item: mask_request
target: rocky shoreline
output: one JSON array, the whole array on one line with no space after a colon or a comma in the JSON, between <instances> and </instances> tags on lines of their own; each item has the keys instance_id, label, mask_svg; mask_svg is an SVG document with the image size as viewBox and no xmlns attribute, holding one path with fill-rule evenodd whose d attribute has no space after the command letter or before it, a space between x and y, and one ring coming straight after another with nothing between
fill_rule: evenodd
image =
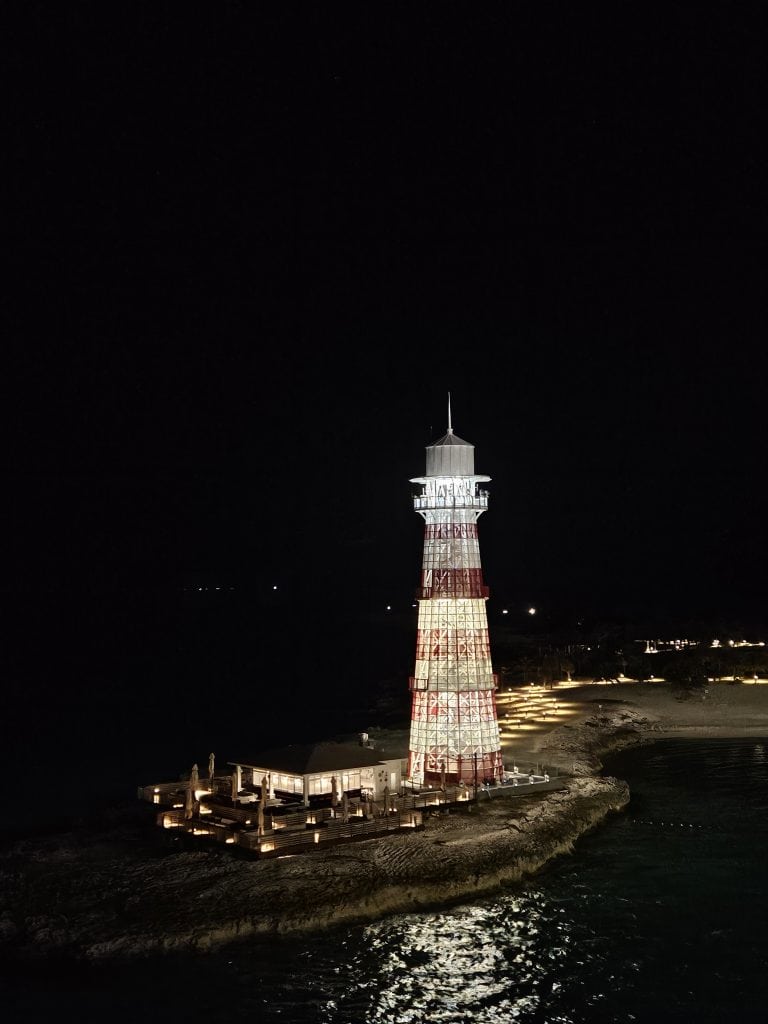
<instances>
[{"instance_id":1,"label":"rocky shoreline","mask_svg":"<svg viewBox=\"0 0 768 1024\"><path fill-rule=\"evenodd\" d=\"M627 785L615 779L580 778L569 781L566 789L535 797L498 796L484 800L470 812L430 818L424 832L395 835L280 860L246 861L214 849L161 855L125 830L89 839L71 834L46 843L18 844L4 856L0 880L5 896L0 931L6 945L29 956L54 953L90 958L145 955L187 949L204 949L242 938L313 931L344 922L367 920L390 913L414 911L480 895L529 875L557 856L571 851L577 838L630 799Z\"/></svg>"},{"instance_id":2,"label":"rocky shoreline","mask_svg":"<svg viewBox=\"0 0 768 1024\"><path fill-rule=\"evenodd\" d=\"M15 842L0 852L0 949L9 957L63 956L90 961L215 948L242 939L295 934L378 918L391 913L419 911L484 895L532 874L554 858L571 852L578 838L629 802L629 788L623 781L599 776L603 756L616 750L665 736L674 722L624 699L613 699L609 706L586 703L579 721L554 729L541 739L535 753L568 772L562 790L520 797L504 790L482 798L467 811L428 817L423 831L358 842L278 860L256 861L233 855L226 847L183 851L163 845L153 825L128 823L103 832L70 833Z\"/></svg>"}]
</instances>

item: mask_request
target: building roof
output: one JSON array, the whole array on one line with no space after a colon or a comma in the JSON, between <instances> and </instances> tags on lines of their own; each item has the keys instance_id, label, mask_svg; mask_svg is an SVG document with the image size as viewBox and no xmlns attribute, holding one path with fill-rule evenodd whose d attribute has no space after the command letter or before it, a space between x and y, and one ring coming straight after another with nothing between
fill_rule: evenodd
<instances>
[{"instance_id":1,"label":"building roof","mask_svg":"<svg viewBox=\"0 0 768 1024\"><path fill-rule=\"evenodd\" d=\"M466 447L474 447L474 444L470 444L469 441L464 441L455 434L453 430L449 430L446 434L426 446L429 447L437 447L438 444L462 444Z\"/></svg>"},{"instance_id":2,"label":"building roof","mask_svg":"<svg viewBox=\"0 0 768 1024\"><path fill-rule=\"evenodd\" d=\"M410 482L427 484L431 478L444 477L459 477L470 478L474 483L489 481L491 477L476 474L474 467L474 445L458 437L449 425L448 431L444 436L426 447L426 468L424 476L412 477Z\"/></svg>"},{"instance_id":3,"label":"building roof","mask_svg":"<svg viewBox=\"0 0 768 1024\"><path fill-rule=\"evenodd\" d=\"M439 446L452 445L470 447L474 447L473 445L455 435L450 428L445 435L428 446L426 446L431 448Z\"/></svg>"},{"instance_id":4,"label":"building roof","mask_svg":"<svg viewBox=\"0 0 768 1024\"><path fill-rule=\"evenodd\" d=\"M300 775L373 766L390 759L381 757L375 750L353 743L321 742L314 744L296 744L261 752L246 760L233 760L228 763L255 768L281 771L291 774Z\"/></svg>"}]
</instances>

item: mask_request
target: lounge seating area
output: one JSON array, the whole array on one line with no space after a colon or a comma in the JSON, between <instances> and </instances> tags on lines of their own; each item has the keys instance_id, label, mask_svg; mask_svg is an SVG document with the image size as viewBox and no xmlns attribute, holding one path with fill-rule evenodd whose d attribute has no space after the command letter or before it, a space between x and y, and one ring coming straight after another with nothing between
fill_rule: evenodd
<instances>
[{"instance_id":1,"label":"lounge seating area","mask_svg":"<svg viewBox=\"0 0 768 1024\"><path fill-rule=\"evenodd\" d=\"M346 808L327 806L296 809L273 806L260 811L259 804L236 807L230 799L211 793L201 796L191 812L177 801L158 812L157 821L159 826L198 840L234 845L260 858L306 852L319 846L374 837L402 830L419 830L423 828L423 811L412 808L375 814L374 806L360 801L349 802Z\"/></svg>"}]
</instances>

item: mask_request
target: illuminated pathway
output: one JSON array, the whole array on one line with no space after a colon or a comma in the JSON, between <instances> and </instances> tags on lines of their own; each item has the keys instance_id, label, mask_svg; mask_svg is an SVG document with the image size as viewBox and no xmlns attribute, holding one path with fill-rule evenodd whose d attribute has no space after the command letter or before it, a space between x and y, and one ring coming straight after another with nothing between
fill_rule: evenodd
<instances>
[{"instance_id":1,"label":"illuminated pathway","mask_svg":"<svg viewBox=\"0 0 768 1024\"><path fill-rule=\"evenodd\" d=\"M598 712L603 695L607 705L623 704L630 708L635 707L634 687L644 690L648 683L659 684L660 704L651 696L651 715L654 711L664 717L670 713L664 702L669 699L669 686L660 677L652 677L643 681L622 677L616 680L586 680L560 681L547 688L536 683L499 688L496 697L503 760L507 772L516 764L525 772L543 756L550 764L562 759L548 740L549 734L560 727L581 722ZM703 691L704 702L694 702L688 709L688 726L702 725L709 729L718 728L706 717L717 711L719 726L728 730L736 725L744 730L762 728L756 724L755 711L746 707L739 712L740 702L746 701L753 686L759 694L761 686L768 684L768 678L754 676L733 689L731 680L724 678ZM726 694L729 700L721 703Z\"/></svg>"},{"instance_id":2,"label":"illuminated pathway","mask_svg":"<svg viewBox=\"0 0 768 1024\"><path fill-rule=\"evenodd\" d=\"M583 702L567 700L567 689L583 687L584 683L570 682L557 683L558 697L554 695L553 688L531 683L517 688L507 688L498 692L496 698L503 754L506 766L519 754L525 758L536 750L540 738L554 729L582 716L590 705Z\"/></svg>"}]
</instances>

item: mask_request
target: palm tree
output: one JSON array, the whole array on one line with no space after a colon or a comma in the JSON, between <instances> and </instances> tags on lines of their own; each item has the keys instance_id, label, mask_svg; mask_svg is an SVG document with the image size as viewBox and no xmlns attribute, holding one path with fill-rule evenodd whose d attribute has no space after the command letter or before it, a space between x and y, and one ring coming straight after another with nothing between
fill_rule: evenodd
<instances>
[{"instance_id":1,"label":"palm tree","mask_svg":"<svg viewBox=\"0 0 768 1024\"><path fill-rule=\"evenodd\" d=\"M539 672L538 660L529 655L521 655L515 662L513 668L521 676L520 681L524 684L531 681L531 677L535 676L538 680Z\"/></svg>"}]
</instances>

